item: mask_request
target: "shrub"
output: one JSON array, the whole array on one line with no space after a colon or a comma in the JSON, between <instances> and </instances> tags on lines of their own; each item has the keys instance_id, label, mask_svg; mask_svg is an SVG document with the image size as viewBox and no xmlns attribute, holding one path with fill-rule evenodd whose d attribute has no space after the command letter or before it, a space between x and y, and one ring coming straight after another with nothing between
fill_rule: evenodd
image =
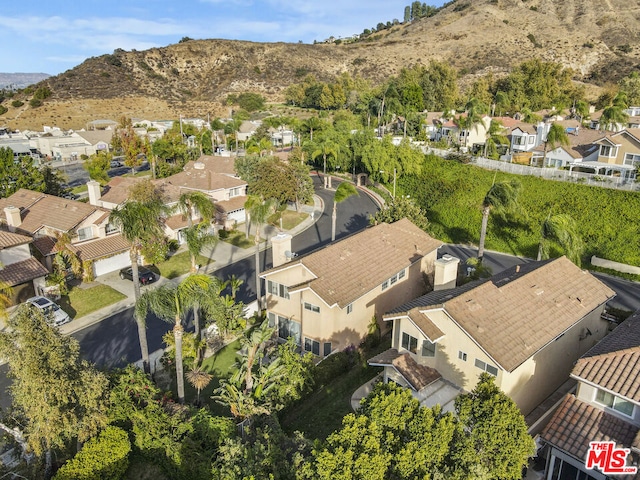
<instances>
[{"instance_id":1,"label":"shrub","mask_svg":"<svg viewBox=\"0 0 640 480\"><path fill-rule=\"evenodd\" d=\"M131 445L127 433L119 427L109 426L96 437L89 440L75 457L62 466L54 476L54 480L93 480L97 479L108 480L117 480L123 478L128 468L128 456L131 450Z\"/></svg>"},{"instance_id":2,"label":"shrub","mask_svg":"<svg viewBox=\"0 0 640 480\"><path fill-rule=\"evenodd\" d=\"M325 358L322 362L318 364L315 370L314 381L317 386L325 385L337 377L346 373L359 361L359 352L354 348L348 348L343 351L338 352Z\"/></svg>"},{"instance_id":3,"label":"shrub","mask_svg":"<svg viewBox=\"0 0 640 480\"><path fill-rule=\"evenodd\" d=\"M30 100L29 104L32 108L36 108L41 106L42 104L42 100L34 98Z\"/></svg>"},{"instance_id":4,"label":"shrub","mask_svg":"<svg viewBox=\"0 0 640 480\"><path fill-rule=\"evenodd\" d=\"M11 104L13 107L18 108L24 105L24 102L23 102L19 100L13 100Z\"/></svg>"},{"instance_id":5,"label":"shrub","mask_svg":"<svg viewBox=\"0 0 640 480\"><path fill-rule=\"evenodd\" d=\"M8 110L5 106L1 105L0 106L0 115L2 115L8 111Z\"/></svg>"}]
</instances>

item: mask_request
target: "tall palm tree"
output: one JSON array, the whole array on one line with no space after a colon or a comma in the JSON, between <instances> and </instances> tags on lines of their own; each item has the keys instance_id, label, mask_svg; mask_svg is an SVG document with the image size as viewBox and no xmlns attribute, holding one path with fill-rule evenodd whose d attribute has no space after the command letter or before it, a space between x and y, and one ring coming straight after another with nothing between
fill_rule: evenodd
<instances>
[{"instance_id":1,"label":"tall palm tree","mask_svg":"<svg viewBox=\"0 0 640 480\"><path fill-rule=\"evenodd\" d=\"M568 136L564 127L554 122L550 127L545 140L544 145L543 163L542 161L543 168L546 164L546 159L549 149L553 150L560 145L567 147L571 144Z\"/></svg>"},{"instance_id":2,"label":"tall palm tree","mask_svg":"<svg viewBox=\"0 0 640 480\"><path fill-rule=\"evenodd\" d=\"M623 92L619 92L613 99L610 105L605 108L602 113L599 124L601 130L607 130L610 125L622 124L626 124L629 116L625 111L627 107L627 97Z\"/></svg>"},{"instance_id":3,"label":"tall palm tree","mask_svg":"<svg viewBox=\"0 0 640 480\"><path fill-rule=\"evenodd\" d=\"M313 116L303 121L303 128L309 131L310 135L310 140L313 141L313 132L318 130L322 130L324 123L321 119L315 116Z\"/></svg>"},{"instance_id":4,"label":"tall palm tree","mask_svg":"<svg viewBox=\"0 0 640 480\"><path fill-rule=\"evenodd\" d=\"M334 199L332 217L332 233L331 242L335 241L336 231L337 207L338 203L342 203L344 201L348 198L354 195L358 196L359 195L358 191L354 185L348 182L342 182L337 188L334 195Z\"/></svg>"},{"instance_id":5,"label":"tall palm tree","mask_svg":"<svg viewBox=\"0 0 640 480\"><path fill-rule=\"evenodd\" d=\"M187 372L186 377L189 382L197 391L197 398L196 402L199 406L199 398L201 390L208 386L212 379L212 375L205 371L200 368L195 368Z\"/></svg>"},{"instance_id":6,"label":"tall palm tree","mask_svg":"<svg viewBox=\"0 0 640 480\"><path fill-rule=\"evenodd\" d=\"M188 191L180 195L177 205L178 210L186 217L188 226L191 227L193 224L193 216L199 213L202 223L209 223L214 216L215 212L215 208L211 198L203 193L198 191Z\"/></svg>"},{"instance_id":7,"label":"tall palm tree","mask_svg":"<svg viewBox=\"0 0 640 480\"><path fill-rule=\"evenodd\" d=\"M232 274L225 283L229 283L228 284L231 290L231 296L234 301L235 301L237 292L239 291L240 287L244 284L244 280L243 280L239 278L234 274Z\"/></svg>"},{"instance_id":8,"label":"tall palm tree","mask_svg":"<svg viewBox=\"0 0 640 480\"><path fill-rule=\"evenodd\" d=\"M566 257L580 267L581 259L581 255L584 249L584 245L580 236L577 230L577 225L574 219L568 214L560 214L552 216L549 214L542 226L537 259L538 261L549 258L550 248L552 242L556 243L564 250Z\"/></svg>"},{"instance_id":9,"label":"tall palm tree","mask_svg":"<svg viewBox=\"0 0 640 480\"><path fill-rule=\"evenodd\" d=\"M151 201L143 203L134 201L130 201L115 208L110 214L110 222L121 230L123 237L131 244L130 251L130 261L132 268L132 277L134 289L134 298L137 304L140 297L140 285L138 273L138 264L141 250L146 243L163 236L163 219L168 210L158 201ZM146 331L145 319L136 316L144 372L149 374L149 355Z\"/></svg>"},{"instance_id":10,"label":"tall palm tree","mask_svg":"<svg viewBox=\"0 0 640 480\"><path fill-rule=\"evenodd\" d=\"M203 221L202 223L188 227L181 232L187 245L187 248L190 254L191 265L190 269L190 273L196 273L197 269L197 257L206 246L214 247L217 243L218 239L217 235L209 233L207 230L207 225Z\"/></svg>"},{"instance_id":11,"label":"tall palm tree","mask_svg":"<svg viewBox=\"0 0 640 480\"><path fill-rule=\"evenodd\" d=\"M321 143L318 146L312 153L312 161L321 156L322 156L324 165L323 169L324 183L325 188L331 188L331 178L327 179L327 156L333 156L333 158L337 160L337 157L339 153L339 146L330 140L326 139Z\"/></svg>"},{"instance_id":12,"label":"tall palm tree","mask_svg":"<svg viewBox=\"0 0 640 480\"><path fill-rule=\"evenodd\" d=\"M506 210L506 211L518 209L518 195L521 188L521 184L515 180L496 182L494 182L485 196L482 205L482 222L478 253L478 259L481 263L484 252L484 247L489 215L492 209Z\"/></svg>"},{"instance_id":13,"label":"tall palm tree","mask_svg":"<svg viewBox=\"0 0 640 480\"><path fill-rule=\"evenodd\" d=\"M250 196L245 205L246 208L250 215L251 220L255 225L256 229L255 238L255 272L256 290L258 309L262 309L260 274L260 264L259 260L260 246L260 232L262 227L270 216L277 210L278 204L277 200L273 199L264 200L260 197Z\"/></svg>"},{"instance_id":14,"label":"tall palm tree","mask_svg":"<svg viewBox=\"0 0 640 480\"><path fill-rule=\"evenodd\" d=\"M175 323L173 330L175 341L176 367L177 392L179 402L184 404L184 385L182 340L184 329L182 322L188 312L196 303L203 293L211 290L213 280L208 275L194 274L186 277L183 281L176 285L164 285L152 290L145 291L137 301L135 307L135 316L140 319L145 319L149 311L166 321Z\"/></svg>"}]
</instances>

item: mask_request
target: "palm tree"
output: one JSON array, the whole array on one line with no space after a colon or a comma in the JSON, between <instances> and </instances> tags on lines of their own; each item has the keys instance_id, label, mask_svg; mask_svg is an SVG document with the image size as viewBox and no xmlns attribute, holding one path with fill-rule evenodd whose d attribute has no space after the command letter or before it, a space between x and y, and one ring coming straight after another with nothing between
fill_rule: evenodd
<instances>
[{"instance_id":1,"label":"palm tree","mask_svg":"<svg viewBox=\"0 0 640 480\"><path fill-rule=\"evenodd\" d=\"M582 240L577 230L577 226L575 221L569 214L560 214L552 216L549 214L542 226L537 259L538 261L549 258L550 248L552 241L561 246L568 258L580 267L581 257L584 247Z\"/></svg>"},{"instance_id":2,"label":"palm tree","mask_svg":"<svg viewBox=\"0 0 640 480\"><path fill-rule=\"evenodd\" d=\"M254 367L257 363L262 364L262 358L269 342L275 333L275 329L268 326L268 321L264 321L260 326L256 328L249 334L243 337L241 341L242 349L247 351L239 366L238 372L234 375L235 383L239 386L244 382L244 394L250 394L253 392L255 376Z\"/></svg>"},{"instance_id":3,"label":"palm tree","mask_svg":"<svg viewBox=\"0 0 640 480\"><path fill-rule=\"evenodd\" d=\"M196 225L194 225L182 230L182 234L187 246L190 256L191 262L190 273L196 273L197 269L197 257L206 246L215 247L218 241L218 237L214 234L208 233L207 228L208 224L203 223Z\"/></svg>"},{"instance_id":4,"label":"palm tree","mask_svg":"<svg viewBox=\"0 0 640 480\"><path fill-rule=\"evenodd\" d=\"M278 202L274 199L263 200L262 198L254 196L250 196L245 205L245 209L249 212L251 220L255 223L256 228L255 237L255 243L256 247L255 254L255 274L258 309L261 310L262 301L261 296L260 271L259 252L260 254L260 231L263 225L267 220L269 216L273 214L277 210Z\"/></svg>"},{"instance_id":5,"label":"palm tree","mask_svg":"<svg viewBox=\"0 0 640 480\"><path fill-rule=\"evenodd\" d=\"M627 97L623 92L619 92L613 99L610 105L605 108L602 113L599 124L601 130L607 130L609 125L626 124L628 120L628 114L624 111L627 107Z\"/></svg>"},{"instance_id":6,"label":"palm tree","mask_svg":"<svg viewBox=\"0 0 640 480\"><path fill-rule=\"evenodd\" d=\"M69 234L65 232L66 233L55 234L56 242L54 248L55 254L53 258L53 269L64 278L66 278L67 268L70 268L72 273L77 277L81 276L83 272L82 262L75 251L71 247L71 239Z\"/></svg>"},{"instance_id":7,"label":"palm tree","mask_svg":"<svg viewBox=\"0 0 640 480\"><path fill-rule=\"evenodd\" d=\"M143 203L130 201L115 208L110 214L110 222L121 230L123 237L131 244L130 253L130 260L132 268L132 277L134 289L134 298L137 304L140 297L140 286L138 272L138 264L141 250L145 244L155 238L163 237L163 230L162 219L166 212L166 208L158 201L151 201ZM149 354L146 333L145 319L136 316L144 372L149 374Z\"/></svg>"},{"instance_id":8,"label":"palm tree","mask_svg":"<svg viewBox=\"0 0 640 480\"><path fill-rule=\"evenodd\" d=\"M337 204L341 203L350 197L354 195L358 196L359 195L358 191L354 185L348 182L342 182L337 188L334 195L334 199L332 217L332 233L331 242L335 241L336 231L337 208Z\"/></svg>"},{"instance_id":9,"label":"palm tree","mask_svg":"<svg viewBox=\"0 0 640 480\"><path fill-rule=\"evenodd\" d=\"M327 156L333 156L336 160L339 153L339 146L330 140L326 139L320 144L319 144L317 149L312 152L312 159L314 162L317 157L322 156L324 165L323 169L324 181L324 188L331 188L331 178L327 179Z\"/></svg>"},{"instance_id":10,"label":"palm tree","mask_svg":"<svg viewBox=\"0 0 640 480\"><path fill-rule=\"evenodd\" d=\"M493 208L501 210L515 210L518 205L518 195L521 188L521 184L515 180L496 182L494 182L485 196L482 205L482 222L478 253L478 259L481 263L484 252L484 247L489 216L490 212Z\"/></svg>"},{"instance_id":11,"label":"palm tree","mask_svg":"<svg viewBox=\"0 0 640 480\"><path fill-rule=\"evenodd\" d=\"M180 212L186 217L188 226L191 227L193 224L193 217L195 214L199 214L203 223L209 223L214 216L215 212L215 208L211 198L203 193L198 191L190 191L181 194L178 200L177 207Z\"/></svg>"},{"instance_id":12,"label":"palm tree","mask_svg":"<svg viewBox=\"0 0 640 480\"><path fill-rule=\"evenodd\" d=\"M565 129L560 125L554 122L550 127L545 140L544 145L543 163L542 161L543 168L546 164L547 153L549 149L548 147L550 146L552 150L561 145L567 147L570 145L570 141Z\"/></svg>"},{"instance_id":13,"label":"palm tree","mask_svg":"<svg viewBox=\"0 0 640 480\"><path fill-rule=\"evenodd\" d=\"M13 293L13 289L8 283L4 281L0 281L0 319L6 320L8 318L8 314L6 310L12 303ZM0 262L0 272L4 267Z\"/></svg>"},{"instance_id":14,"label":"palm tree","mask_svg":"<svg viewBox=\"0 0 640 480\"><path fill-rule=\"evenodd\" d=\"M145 291L136 303L135 308L136 317L144 320L149 312L152 312L165 321L174 322L173 330L175 341L176 369L177 391L179 403L184 403L184 386L182 340L184 330L182 323L188 312L196 303L199 298L211 290L213 280L208 275L194 274L187 277L177 285L165 285L152 290Z\"/></svg>"},{"instance_id":15,"label":"palm tree","mask_svg":"<svg viewBox=\"0 0 640 480\"><path fill-rule=\"evenodd\" d=\"M232 299L235 301L237 292L244 283L244 280L243 280L239 278L234 274L232 274L228 279L227 281L229 286L230 286Z\"/></svg>"},{"instance_id":16,"label":"palm tree","mask_svg":"<svg viewBox=\"0 0 640 480\"><path fill-rule=\"evenodd\" d=\"M313 141L313 134L314 130L320 130L324 127L324 122L316 116L313 116L303 121L303 128L309 131L310 135L310 141L314 142Z\"/></svg>"},{"instance_id":17,"label":"palm tree","mask_svg":"<svg viewBox=\"0 0 640 480\"><path fill-rule=\"evenodd\" d=\"M187 373L186 377L189 382L197 391L197 398L196 403L199 404L199 397L201 390L208 386L212 379L212 375L204 371L200 368L194 368Z\"/></svg>"}]
</instances>

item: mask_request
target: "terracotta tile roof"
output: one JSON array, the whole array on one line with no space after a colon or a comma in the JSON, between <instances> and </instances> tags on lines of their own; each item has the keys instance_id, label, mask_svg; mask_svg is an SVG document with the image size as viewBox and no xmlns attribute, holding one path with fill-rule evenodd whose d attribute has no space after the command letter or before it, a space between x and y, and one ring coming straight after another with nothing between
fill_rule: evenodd
<instances>
[{"instance_id":1,"label":"terracotta tile roof","mask_svg":"<svg viewBox=\"0 0 640 480\"><path fill-rule=\"evenodd\" d=\"M243 208L247 200L248 196L238 196L231 198L233 199L217 202L216 202L215 206L220 212L225 213L232 212Z\"/></svg>"},{"instance_id":2,"label":"terracotta tile roof","mask_svg":"<svg viewBox=\"0 0 640 480\"><path fill-rule=\"evenodd\" d=\"M32 242L32 238L28 236L18 234L2 230L0 230L0 250L21 245L27 244Z\"/></svg>"},{"instance_id":3,"label":"terracotta tile roof","mask_svg":"<svg viewBox=\"0 0 640 480\"><path fill-rule=\"evenodd\" d=\"M640 402L640 312L635 314L620 325L610 334L601 341L576 362L572 375L620 395L633 401Z\"/></svg>"},{"instance_id":4,"label":"terracotta tile roof","mask_svg":"<svg viewBox=\"0 0 640 480\"><path fill-rule=\"evenodd\" d=\"M411 354L407 353L400 354L397 349L390 349L368 360L369 365L376 365L391 366L395 368L411 386L414 390L419 391L443 377L438 371L430 367L419 364L412 358Z\"/></svg>"},{"instance_id":5,"label":"terracotta tile roof","mask_svg":"<svg viewBox=\"0 0 640 480\"><path fill-rule=\"evenodd\" d=\"M32 257L31 258L5 266L4 268L0 270L0 281L6 282L9 286L13 287L34 279L40 277L47 275L49 272L39 261Z\"/></svg>"},{"instance_id":6,"label":"terracotta tile roof","mask_svg":"<svg viewBox=\"0 0 640 480\"><path fill-rule=\"evenodd\" d=\"M170 217L165 220L165 225L175 231L184 228L188 226L188 222L186 216L182 214L178 214ZM198 218L193 221L193 225L200 223L201 219Z\"/></svg>"},{"instance_id":7,"label":"terracotta tile roof","mask_svg":"<svg viewBox=\"0 0 640 480\"><path fill-rule=\"evenodd\" d=\"M430 125L439 124L442 118L443 112L428 112L426 116L425 122Z\"/></svg>"},{"instance_id":8,"label":"terracotta tile roof","mask_svg":"<svg viewBox=\"0 0 640 480\"><path fill-rule=\"evenodd\" d=\"M326 246L317 251L299 258L282 266L267 271L262 274L267 275L296 264L304 265L316 278L311 282L311 288L329 305L336 304L343 308L382 283L386 279L417 261L441 246L442 242L433 238L405 218L391 224L385 223L371 227L349 237Z\"/></svg>"},{"instance_id":9,"label":"terracotta tile roof","mask_svg":"<svg viewBox=\"0 0 640 480\"><path fill-rule=\"evenodd\" d=\"M493 120L499 121L505 128L512 129L519 125L520 121L508 116L504 116L502 117L493 117Z\"/></svg>"},{"instance_id":10,"label":"terracotta tile roof","mask_svg":"<svg viewBox=\"0 0 640 480\"><path fill-rule=\"evenodd\" d=\"M226 157L211 155L203 155L198 158L197 162L204 164L206 169L214 173L236 176L235 165L235 157ZM189 161L184 168L185 171L194 169L194 161Z\"/></svg>"},{"instance_id":11,"label":"terracotta tile roof","mask_svg":"<svg viewBox=\"0 0 640 480\"><path fill-rule=\"evenodd\" d=\"M598 130L580 128L577 132L577 134L569 134L568 137L570 144L569 153L575 158L584 158L594 151L593 150L599 148L594 143L605 136L604 133Z\"/></svg>"},{"instance_id":12,"label":"terracotta tile roof","mask_svg":"<svg viewBox=\"0 0 640 480\"><path fill-rule=\"evenodd\" d=\"M420 312L420 309L414 307L408 314L409 317L413 322L431 342L435 343L436 341L444 336L444 334L425 314Z\"/></svg>"},{"instance_id":13,"label":"terracotta tile roof","mask_svg":"<svg viewBox=\"0 0 640 480\"><path fill-rule=\"evenodd\" d=\"M632 446L639 428L613 415L579 400L573 394L568 394L543 431L541 437L544 441L554 445L577 459L584 461L591 441L615 441L617 445Z\"/></svg>"},{"instance_id":14,"label":"terracotta tile roof","mask_svg":"<svg viewBox=\"0 0 640 480\"><path fill-rule=\"evenodd\" d=\"M46 256L56 252L55 245L56 247L56 239L50 236L42 236L34 238L33 243L34 247L44 256Z\"/></svg>"},{"instance_id":15,"label":"terracotta tile roof","mask_svg":"<svg viewBox=\"0 0 640 480\"><path fill-rule=\"evenodd\" d=\"M71 247L82 261L93 260L117 254L129 250L131 245L129 243L121 234L113 234L101 239L93 240L77 244L73 244Z\"/></svg>"},{"instance_id":16,"label":"terracotta tile roof","mask_svg":"<svg viewBox=\"0 0 640 480\"><path fill-rule=\"evenodd\" d=\"M601 117L604 110L605 109L601 109L590 114L590 119L598 122Z\"/></svg>"},{"instance_id":17,"label":"terracotta tile roof","mask_svg":"<svg viewBox=\"0 0 640 480\"><path fill-rule=\"evenodd\" d=\"M66 232L73 230L77 225L97 210L102 210L97 207L81 202L36 192L29 192L22 189L4 200L9 205L20 206L21 210L22 223L17 229L33 234L45 226L61 231Z\"/></svg>"},{"instance_id":18,"label":"terracotta tile roof","mask_svg":"<svg viewBox=\"0 0 640 480\"><path fill-rule=\"evenodd\" d=\"M129 197L130 189L137 183L144 180L144 178L138 177L115 177L106 186L101 196L101 200L111 203L119 205L123 204ZM162 194L163 200L167 203L177 202L181 192L180 188L168 182L167 179L152 180L152 182Z\"/></svg>"},{"instance_id":19,"label":"terracotta tile roof","mask_svg":"<svg viewBox=\"0 0 640 480\"><path fill-rule=\"evenodd\" d=\"M10 206L20 208L21 210L29 207L45 196L45 194L24 189L20 189L9 197L5 198L0 198L0 208L1 216L4 221L4 213L3 209Z\"/></svg>"},{"instance_id":20,"label":"terracotta tile roof","mask_svg":"<svg viewBox=\"0 0 640 480\"><path fill-rule=\"evenodd\" d=\"M243 180L223 174L214 173L206 169L201 170L194 168L190 170L181 172L166 178L165 181L178 187L204 191L212 191L237 187L246 186L248 183Z\"/></svg>"},{"instance_id":21,"label":"terracotta tile roof","mask_svg":"<svg viewBox=\"0 0 640 480\"><path fill-rule=\"evenodd\" d=\"M540 262L532 262L511 268L487 280L475 282L447 291L432 292L393 310L385 319L416 307L443 308L461 328L465 331L505 370L512 371L530 357L556 338L586 315L613 297L615 292L587 272L580 269L564 256L557 259Z\"/></svg>"}]
</instances>

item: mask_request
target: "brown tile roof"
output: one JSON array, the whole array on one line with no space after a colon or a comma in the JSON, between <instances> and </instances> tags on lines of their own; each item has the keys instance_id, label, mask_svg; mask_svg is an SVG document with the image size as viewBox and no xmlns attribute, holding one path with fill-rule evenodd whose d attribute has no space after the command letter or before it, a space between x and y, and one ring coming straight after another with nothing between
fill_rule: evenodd
<instances>
[{"instance_id":1,"label":"brown tile roof","mask_svg":"<svg viewBox=\"0 0 640 480\"><path fill-rule=\"evenodd\" d=\"M297 263L303 265L316 277L311 283L311 288L329 305L336 304L343 308L381 284L385 280L438 248L443 243L433 238L405 218L391 224L385 223L371 227L349 237L326 246L317 251L299 258L282 266L267 271L262 275L268 275L284 268L289 268Z\"/></svg>"},{"instance_id":2,"label":"brown tile roof","mask_svg":"<svg viewBox=\"0 0 640 480\"><path fill-rule=\"evenodd\" d=\"M216 202L215 206L220 212L225 213L232 212L243 208L247 200L248 196L238 196L231 198L233 199L217 202Z\"/></svg>"},{"instance_id":3,"label":"brown tile roof","mask_svg":"<svg viewBox=\"0 0 640 480\"><path fill-rule=\"evenodd\" d=\"M639 428L613 415L579 400L573 394L568 394L543 431L541 437L544 441L552 444L576 458L580 460L586 459L586 455L589 448L589 443L593 441L615 441L617 445L632 446Z\"/></svg>"},{"instance_id":4,"label":"brown tile roof","mask_svg":"<svg viewBox=\"0 0 640 480\"><path fill-rule=\"evenodd\" d=\"M518 128L522 131L532 135L537 133L536 132L536 128L534 125L520 121L518 121L515 125L511 127L511 132L516 129Z\"/></svg>"},{"instance_id":5,"label":"brown tile roof","mask_svg":"<svg viewBox=\"0 0 640 480\"><path fill-rule=\"evenodd\" d=\"M93 260L117 254L129 250L131 245L125 239L121 234L113 234L101 239L93 240L77 244L73 244L71 247L82 261Z\"/></svg>"},{"instance_id":6,"label":"brown tile roof","mask_svg":"<svg viewBox=\"0 0 640 480\"><path fill-rule=\"evenodd\" d=\"M34 247L44 256L46 256L56 252L55 245L56 247L56 239L50 236L42 236L34 238L33 243Z\"/></svg>"},{"instance_id":7,"label":"brown tile roof","mask_svg":"<svg viewBox=\"0 0 640 480\"><path fill-rule=\"evenodd\" d=\"M93 130L89 131L80 131L74 132L79 136L94 146L100 142L112 143L111 142L114 132L111 130Z\"/></svg>"},{"instance_id":8,"label":"brown tile roof","mask_svg":"<svg viewBox=\"0 0 640 480\"><path fill-rule=\"evenodd\" d=\"M0 250L3 249L17 246L27 244L32 242L32 238L28 236L18 234L2 230L0 230Z\"/></svg>"},{"instance_id":9,"label":"brown tile roof","mask_svg":"<svg viewBox=\"0 0 640 480\"><path fill-rule=\"evenodd\" d=\"M601 341L578 360L573 370L572 375L632 400L640 403L640 310L620 325L610 334Z\"/></svg>"},{"instance_id":10,"label":"brown tile roof","mask_svg":"<svg viewBox=\"0 0 640 480\"><path fill-rule=\"evenodd\" d=\"M415 308L408 312L409 317L413 322L427 337L431 342L435 343L439 339L445 335L424 313L421 313L419 308Z\"/></svg>"},{"instance_id":11,"label":"brown tile roof","mask_svg":"<svg viewBox=\"0 0 640 480\"><path fill-rule=\"evenodd\" d=\"M412 387L414 390L419 391L443 377L438 371L430 367L423 365L417 363L409 353L400 354L397 349L390 349L368 360L369 365L385 365L394 367Z\"/></svg>"},{"instance_id":12,"label":"brown tile roof","mask_svg":"<svg viewBox=\"0 0 640 480\"><path fill-rule=\"evenodd\" d=\"M174 231L187 227L188 225L187 217L182 214L178 214L167 218L165 224ZM193 222L194 225L200 223L202 219L195 219Z\"/></svg>"},{"instance_id":13,"label":"brown tile roof","mask_svg":"<svg viewBox=\"0 0 640 480\"><path fill-rule=\"evenodd\" d=\"M211 155L203 155L198 158L197 162L204 164L206 169L214 173L236 176L235 165L235 157L226 157ZM194 169L194 161L189 161L184 168L185 171Z\"/></svg>"},{"instance_id":14,"label":"brown tile roof","mask_svg":"<svg viewBox=\"0 0 640 480\"><path fill-rule=\"evenodd\" d=\"M580 269L565 257L541 262L533 262L508 269L486 281L461 286L451 290L431 292L391 311L400 314L415 308L443 308L463 330L467 332L504 370L512 371L529 358L589 313L614 296L615 292L589 273ZM384 318L390 318L392 314L386 314Z\"/></svg>"},{"instance_id":15,"label":"brown tile roof","mask_svg":"<svg viewBox=\"0 0 640 480\"><path fill-rule=\"evenodd\" d=\"M2 219L4 220L4 213L3 209L10 206L22 209L27 208L35 203L40 199L45 196L45 194L24 189L20 189L9 197L5 198L0 198L0 210Z\"/></svg>"},{"instance_id":16,"label":"brown tile roof","mask_svg":"<svg viewBox=\"0 0 640 480\"><path fill-rule=\"evenodd\" d=\"M107 184L101 197L103 201L119 205L123 204L129 197L131 187L137 183L144 180L144 178L138 177L115 177ZM151 181L161 192L163 200L168 203L177 202L181 192L180 188L166 181L168 179L159 179Z\"/></svg>"},{"instance_id":17,"label":"brown tile roof","mask_svg":"<svg viewBox=\"0 0 640 480\"><path fill-rule=\"evenodd\" d=\"M178 187L204 191L212 191L237 187L246 186L248 183L243 180L223 174L214 173L206 169L201 170L194 168L190 170L181 172L166 178L165 181Z\"/></svg>"},{"instance_id":18,"label":"brown tile roof","mask_svg":"<svg viewBox=\"0 0 640 480\"><path fill-rule=\"evenodd\" d=\"M5 266L4 268L0 270L0 281L6 282L9 286L13 287L34 279L40 277L47 275L49 272L39 261L32 257L31 258Z\"/></svg>"},{"instance_id":19,"label":"brown tile roof","mask_svg":"<svg viewBox=\"0 0 640 480\"><path fill-rule=\"evenodd\" d=\"M599 148L594 143L605 136L604 133L598 130L580 128L577 132L577 134L569 134L568 137L570 144L569 153L575 158L583 158L592 153L594 148Z\"/></svg>"},{"instance_id":20,"label":"brown tile roof","mask_svg":"<svg viewBox=\"0 0 640 480\"><path fill-rule=\"evenodd\" d=\"M73 230L77 225L97 210L102 210L97 207L81 202L35 192L25 193L30 192L22 189L4 200L7 205L20 206L21 210L22 223L18 229L33 234L45 226L61 231L66 232Z\"/></svg>"}]
</instances>

